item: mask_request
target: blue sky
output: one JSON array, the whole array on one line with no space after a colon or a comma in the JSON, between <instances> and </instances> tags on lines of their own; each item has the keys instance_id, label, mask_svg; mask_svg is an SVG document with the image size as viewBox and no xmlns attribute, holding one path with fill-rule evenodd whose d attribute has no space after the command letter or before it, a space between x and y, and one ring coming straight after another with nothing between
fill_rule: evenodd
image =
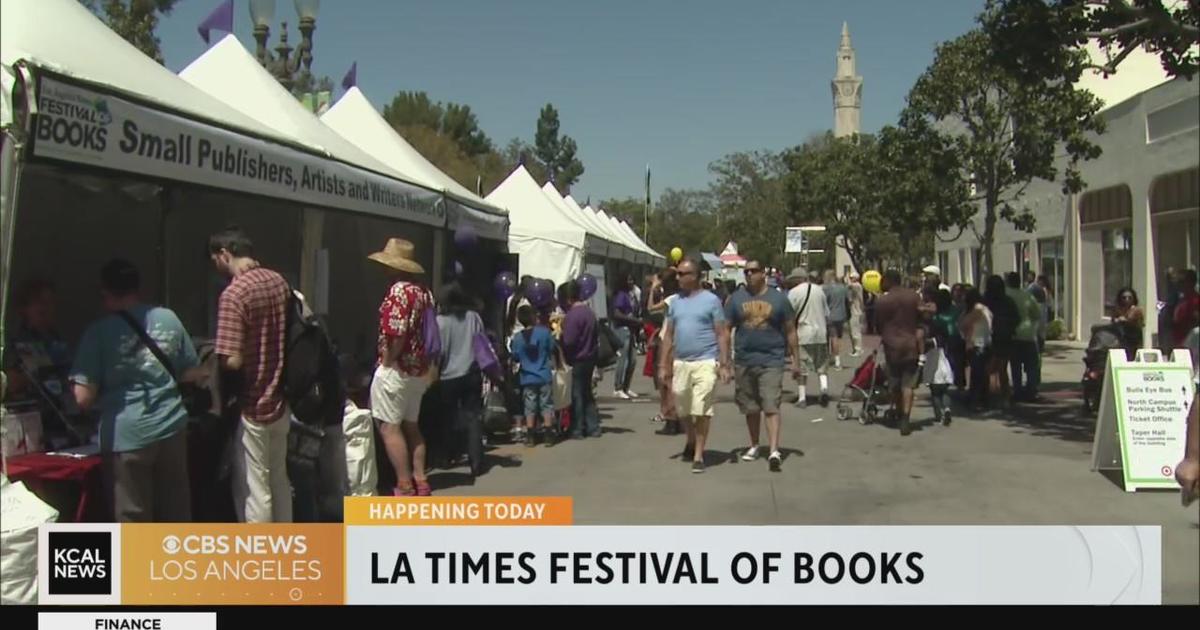
<instances>
[{"instance_id":1,"label":"blue sky","mask_svg":"<svg viewBox=\"0 0 1200 630\"><path fill-rule=\"evenodd\" d=\"M983 0L790 0L607 0L587 2L579 0L324 0L318 17L313 70L339 81L354 60L358 62L358 85L378 108L400 90L424 90L434 99L470 104L486 133L500 146L518 136L532 143L539 108L551 101L559 111L563 132L577 139L586 171L572 192L579 198L641 196L646 162L651 164L655 197L664 187L695 188L709 183L708 163L734 151L785 148L832 127L831 81L842 22L848 22L864 82L863 129L869 132L894 121L912 84L932 60L934 45L971 29ZM158 29L167 66L177 72L205 50L195 28L220 0L183 0ZM235 32L248 49L254 49L247 0L235 0ZM299 41L292 1L278 0L275 23L287 19L292 43Z\"/></svg>"}]
</instances>

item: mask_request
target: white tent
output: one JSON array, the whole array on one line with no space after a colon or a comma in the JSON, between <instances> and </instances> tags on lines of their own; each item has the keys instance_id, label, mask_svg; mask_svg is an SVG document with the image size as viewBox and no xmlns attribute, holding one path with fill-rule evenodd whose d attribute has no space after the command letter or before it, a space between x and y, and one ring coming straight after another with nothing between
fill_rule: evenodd
<instances>
[{"instance_id":1,"label":"white tent","mask_svg":"<svg viewBox=\"0 0 1200 630\"><path fill-rule=\"evenodd\" d=\"M585 212L571 196L567 195L563 199L564 204L577 216L583 217L585 223L592 226L610 243L609 258L635 262L637 258L635 251L628 247L626 243L604 222L599 220L595 213Z\"/></svg>"},{"instance_id":2,"label":"white tent","mask_svg":"<svg viewBox=\"0 0 1200 630\"><path fill-rule=\"evenodd\" d=\"M637 261L641 264L653 264L653 255L644 249L640 240L633 239L622 229L619 221L605 213L602 209L598 211L593 209L589 206L586 210L590 212L594 212L599 218L610 226L610 230L622 240L630 250L636 253Z\"/></svg>"},{"instance_id":3,"label":"white tent","mask_svg":"<svg viewBox=\"0 0 1200 630\"><path fill-rule=\"evenodd\" d=\"M540 188L524 166L519 166L485 198L488 202L509 209L509 252L518 255L519 274L549 279L558 284L577 277L582 271L584 252L594 237L589 237L585 229L562 211Z\"/></svg>"},{"instance_id":4,"label":"white tent","mask_svg":"<svg viewBox=\"0 0 1200 630\"><path fill-rule=\"evenodd\" d=\"M564 216L586 231L590 237L588 241L587 254L607 259L619 256L618 251L612 251L617 244L611 242L607 234L595 224L588 222L584 216L573 211L566 203L563 197L551 183L547 182L541 189L544 194Z\"/></svg>"},{"instance_id":5,"label":"white tent","mask_svg":"<svg viewBox=\"0 0 1200 630\"><path fill-rule=\"evenodd\" d=\"M502 241L507 238L507 212L483 200L432 164L403 138L392 127L372 105L358 87L352 87L319 120L367 153L398 171L415 182L446 194L452 204L449 218L449 229L457 229L461 224L470 225L483 237Z\"/></svg>"},{"instance_id":6,"label":"white tent","mask_svg":"<svg viewBox=\"0 0 1200 630\"><path fill-rule=\"evenodd\" d=\"M619 227L623 232L627 233L630 237L642 250L647 252L652 257L654 264L663 265L666 263L666 257L643 241L641 237L637 235L634 229L623 221L618 221Z\"/></svg>"}]
</instances>

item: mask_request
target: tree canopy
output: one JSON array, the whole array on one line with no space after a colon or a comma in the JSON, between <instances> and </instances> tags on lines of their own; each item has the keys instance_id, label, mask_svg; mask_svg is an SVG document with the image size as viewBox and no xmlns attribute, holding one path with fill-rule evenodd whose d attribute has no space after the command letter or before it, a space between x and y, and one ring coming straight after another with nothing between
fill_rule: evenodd
<instances>
[{"instance_id":1,"label":"tree canopy","mask_svg":"<svg viewBox=\"0 0 1200 630\"><path fill-rule=\"evenodd\" d=\"M535 151L537 159L542 163L550 179L559 191L566 194L584 173L584 166L576 155L578 148L575 140L565 134L560 137L560 123L557 110L549 102L541 110L536 124L535 141Z\"/></svg>"},{"instance_id":2,"label":"tree canopy","mask_svg":"<svg viewBox=\"0 0 1200 630\"><path fill-rule=\"evenodd\" d=\"M168 15L179 0L79 0L82 4L103 20L112 30L147 55L161 64L163 60L160 45L160 41L155 32L161 15Z\"/></svg>"},{"instance_id":3,"label":"tree canopy","mask_svg":"<svg viewBox=\"0 0 1200 630\"><path fill-rule=\"evenodd\" d=\"M1061 182L1065 193L1079 192L1084 186L1079 170L1080 162L1100 156L1100 149L1092 139L1105 128L1099 115L1100 101L1087 91L1077 89L1069 82L1031 82L994 61L989 38L982 30L975 30L937 47L934 63L920 76L908 97L908 108L901 116L906 125L927 125L927 134L953 147L960 181L973 192L973 199L981 204L982 228L975 221L968 224L983 249L982 272L992 272L992 246L997 220L1006 220L1019 230L1032 231L1035 226L1035 215L1018 203L1032 180ZM1063 57L1074 58L1080 50Z\"/></svg>"},{"instance_id":4,"label":"tree canopy","mask_svg":"<svg viewBox=\"0 0 1200 630\"><path fill-rule=\"evenodd\" d=\"M1170 76L1193 77L1200 68L1200 1L1187 0L989 0L988 8L980 20L989 39L994 61L1031 82L1064 80L1073 83L1084 69L1093 68L1107 74L1115 73L1122 62L1136 49L1143 48L1158 55L1164 69ZM1090 42L1098 44L1104 52L1104 60L1080 57L1074 53Z\"/></svg>"}]
</instances>

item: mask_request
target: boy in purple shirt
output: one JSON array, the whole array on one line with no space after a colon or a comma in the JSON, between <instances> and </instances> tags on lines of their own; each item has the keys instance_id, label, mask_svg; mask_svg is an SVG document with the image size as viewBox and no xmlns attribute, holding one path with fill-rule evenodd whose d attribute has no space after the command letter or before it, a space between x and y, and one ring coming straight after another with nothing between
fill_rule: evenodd
<instances>
[{"instance_id":1,"label":"boy in purple shirt","mask_svg":"<svg viewBox=\"0 0 1200 630\"><path fill-rule=\"evenodd\" d=\"M572 366L572 414L569 433L571 438L600 437L599 417L591 382L595 371L598 340L596 316L589 306L580 299L580 286L573 280L565 284L566 314L563 324L562 342L566 361Z\"/></svg>"}]
</instances>

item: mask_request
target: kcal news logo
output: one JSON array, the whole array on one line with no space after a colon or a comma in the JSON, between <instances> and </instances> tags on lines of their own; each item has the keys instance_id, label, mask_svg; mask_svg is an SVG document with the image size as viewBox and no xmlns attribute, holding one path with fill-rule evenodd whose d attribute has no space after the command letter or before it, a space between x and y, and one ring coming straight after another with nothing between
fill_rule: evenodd
<instances>
[{"instance_id":1,"label":"kcal news logo","mask_svg":"<svg viewBox=\"0 0 1200 630\"><path fill-rule=\"evenodd\" d=\"M49 570L49 595L107 595L112 593L113 554L112 533L105 531L98 532L78 531L48 532Z\"/></svg>"},{"instance_id":2,"label":"kcal news logo","mask_svg":"<svg viewBox=\"0 0 1200 630\"><path fill-rule=\"evenodd\" d=\"M40 605L70 604L119 604L121 587L121 565L120 526L115 524L64 524L52 523L39 526L38 572L39 584L38 595Z\"/></svg>"}]
</instances>

